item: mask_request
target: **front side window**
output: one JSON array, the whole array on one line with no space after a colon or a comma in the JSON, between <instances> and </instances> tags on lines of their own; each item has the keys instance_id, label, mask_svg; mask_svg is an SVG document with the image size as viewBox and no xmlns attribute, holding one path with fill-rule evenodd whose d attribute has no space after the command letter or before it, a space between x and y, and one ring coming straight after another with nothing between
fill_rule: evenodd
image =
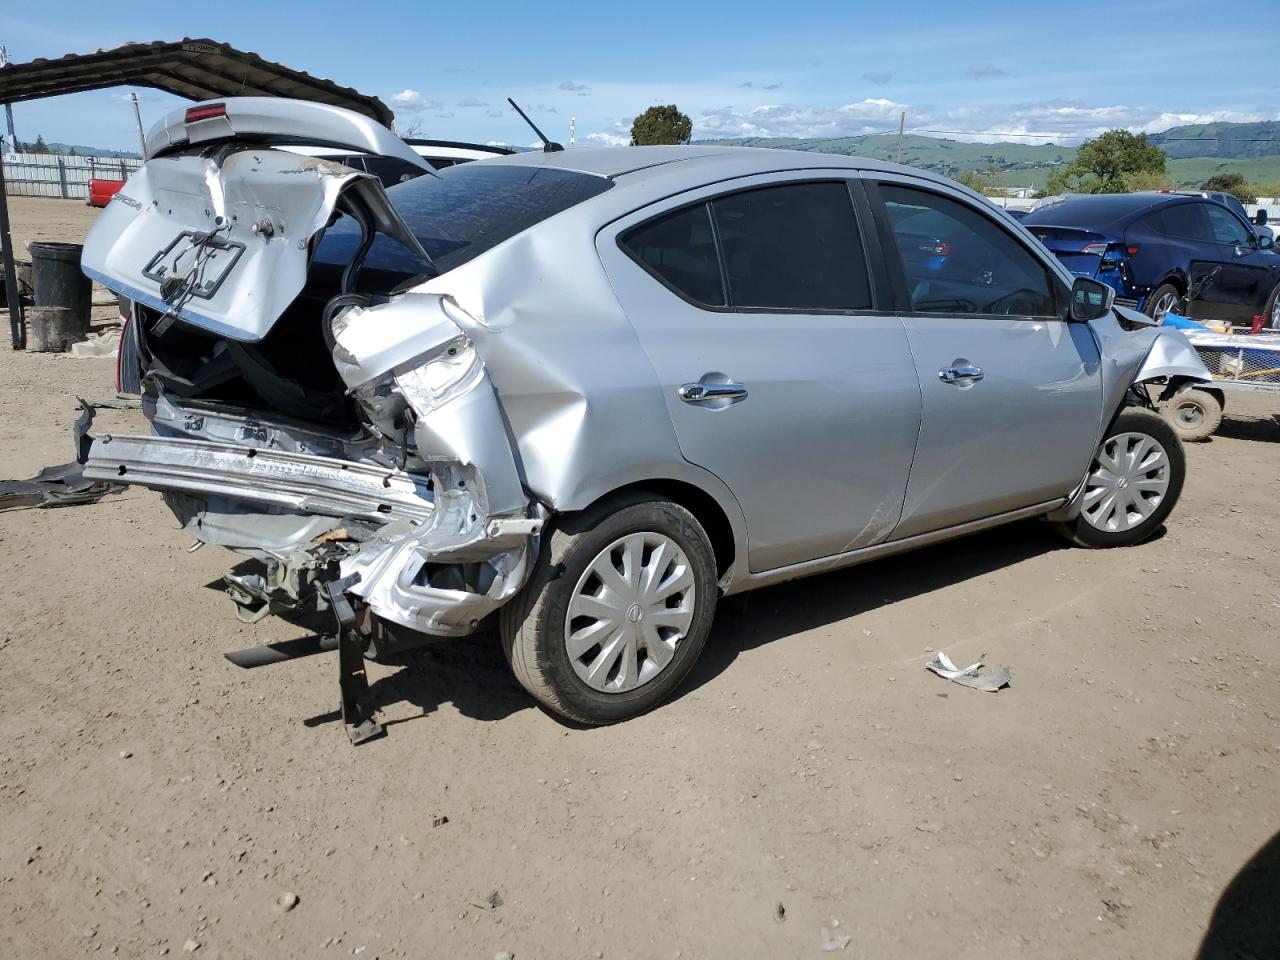
<instances>
[{"instance_id":1,"label":"front side window","mask_svg":"<svg viewBox=\"0 0 1280 960\"><path fill-rule=\"evenodd\" d=\"M1057 316L1053 277L1043 263L1012 236L986 216L966 204L932 192L890 184L879 185L901 260L913 311L927 313Z\"/></svg>"},{"instance_id":2,"label":"front side window","mask_svg":"<svg viewBox=\"0 0 1280 960\"><path fill-rule=\"evenodd\" d=\"M843 182L812 182L766 187L733 193L669 213L636 227L621 238L621 247L663 283L687 299L704 306L734 309L823 312L870 309L872 305L868 270L848 188Z\"/></svg>"},{"instance_id":3,"label":"front side window","mask_svg":"<svg viewBox=\"0 0 1280 960\"><path fill-rule=\"evenodd\" d=\"M1213 205L1206 205L1206 212L1214 238L1218 243L1248 246L1251 239L1243 224L1227 210Z\"/></svg>"}]
</instances>

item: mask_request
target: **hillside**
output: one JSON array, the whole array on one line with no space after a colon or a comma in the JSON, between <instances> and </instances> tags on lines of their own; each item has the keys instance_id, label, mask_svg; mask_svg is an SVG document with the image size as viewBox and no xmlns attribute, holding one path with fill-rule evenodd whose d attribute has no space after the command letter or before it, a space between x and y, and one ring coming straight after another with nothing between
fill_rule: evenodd
<instances>
[{"instance_id":1,"label":"hillside","mask_svg":"<svg viewBox=\"0 0 1280 960\"><path fill-rule=\"evenodd\" d=\"M1168 174L1179 186L1194 186L1216 173L1238 171L1255 184L1280 181L1280 121L1261 123L1218 123L1177 127L1148 137L1169 156ZM971 143L909 134L903 138L902 162L951 177L969 169L995 175L996 184L1005 187L1029 186L1043 189L1053 169L1074 159L1075 147L1010 143ZM897 137L894 133L829 139L769 138L744 138L698 141L702 143L783 148L891 160L897 159Z\"/></svg>"}]
</instances>

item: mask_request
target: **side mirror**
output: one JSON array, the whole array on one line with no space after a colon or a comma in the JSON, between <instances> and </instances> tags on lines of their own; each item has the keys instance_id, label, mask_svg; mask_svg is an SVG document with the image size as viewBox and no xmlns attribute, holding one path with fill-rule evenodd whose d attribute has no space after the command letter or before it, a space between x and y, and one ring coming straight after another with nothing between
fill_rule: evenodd
<instances>
[{"instance_id":1,"label":"side mirror","mask_svg":"<svg viewBox=\"0 0 1280 960\"><path fill-rule=\"evenodd\" d=\"M1272 236L1264 235L1257 236L1258 248L1262 250L1269 250L1274 248L1275 244L1274 238Z\"/></svg>"},{"instance_id":2,"label":"side mirror","mask_svg":"<svg viewBox=\"0 0 1280 960\"><path fill-rule=\"evenodd\" d=\"M1268 222L1268 212L1264 207L1256 212L1253 222L1259 226L1266 226Z\"/></svg>"},{"instance_id":3,"label":"side mirror","mask_svg":"<svg viewBox=\"0 0 1280 960\"><path fill-rule=\"evenodd\" d=\"M1093 279L1078 276L1072 285L1069 319L1074 322L1087 322L1104 316L1112 310L1116 294L1112 287Z\"/></svg>"}]
</instances>

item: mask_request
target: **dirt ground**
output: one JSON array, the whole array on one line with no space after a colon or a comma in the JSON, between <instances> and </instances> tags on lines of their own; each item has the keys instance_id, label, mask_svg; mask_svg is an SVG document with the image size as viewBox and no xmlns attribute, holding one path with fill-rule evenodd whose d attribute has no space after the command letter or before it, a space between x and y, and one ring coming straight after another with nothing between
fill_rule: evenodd
<instances>
[{"instance_id":1,"label":"dirt ground","mask_svg":"<svg viewBox=\"0 0 1280 960\"><path fill-rule=\"evenodd\" d=\"M249 672L231 666L221 652L300 634L279 619L245 627L211 584L234 559L212 546L192 554L158 495L137 490L85 507L0 513L0 704L0 957L179 956L195 944L198 958L555 958L784 958L829 955L863 958L1195 957L1211 920L1241 957L1280 956L1280 511L1280 407L1234 398L1219 436L1189 449L1189 483L1163 537L1139 548L1098 553L1066 548L1037 521L723 602L704 660L676 699L652 714L609 729L575 729L538 710L510 676L493 637L443 643L394 667L371 666L375 696L392 722L388 738L352 749L337 722L336 658L331 654ZM20 478L70 458L75 396L111 397L113 362L16 353L0 348L0 438L5 476ZM993 696L948 683L923 669L933 650L1012 667L1013 687ZM76 238L92 214L81 205L48 200L13 204L18 237ZM137 413L104 411L97 432L142 430ZM272 909L286 891L299 897L289 913Z\"/></svg>"}]
</instances>

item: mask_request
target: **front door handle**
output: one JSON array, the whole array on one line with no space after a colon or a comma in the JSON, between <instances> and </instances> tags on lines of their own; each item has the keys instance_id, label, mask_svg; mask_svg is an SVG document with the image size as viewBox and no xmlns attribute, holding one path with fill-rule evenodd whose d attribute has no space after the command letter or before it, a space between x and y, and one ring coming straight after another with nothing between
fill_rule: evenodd
<instances>
[{"instance_id":1,"label":"front door handle","mask_svg":"<svg viewBox=\"0 0 1280 960\"><path fill-rule=\"evenodd\" d=\"M985 375L981 368L973 365L962 365L962 366L943 368L938 371L938 378L945 383L952 384L981 381Z\"/></svg>"},{"instance_id":2,"label":"front door handle","mask_svg":"<svg viewBox=\"0 0 1280 960\"><path fill-rule=\"evenodd\" d=\"M678 388L678 395L683 402L690 403L698 403L720 399L730 400L744 398L749 394L745 385L733 382L723 383L708 383L696 382L684 384Z\"/></svg>"}]
</instances>

